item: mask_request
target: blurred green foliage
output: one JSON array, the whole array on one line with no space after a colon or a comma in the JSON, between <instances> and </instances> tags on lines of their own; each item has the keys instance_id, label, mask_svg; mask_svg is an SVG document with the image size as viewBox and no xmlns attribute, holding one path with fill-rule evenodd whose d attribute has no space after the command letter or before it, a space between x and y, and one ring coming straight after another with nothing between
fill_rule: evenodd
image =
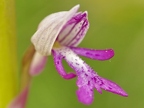
<instances>
[{"instance_id":1,"label":"blurred green foliage","mask_svg":"<svg viewBox=\"0 0 144 108\"><path fill-rule=\"evenodd\" d=\"M89 14L90 28L84 40L80 45L82 47L101 49L109 48L113 48L115 51L115 57L108 61L96 61L84 58L83 59L98 72L98 74L104 77L114 81L121 85L130 96L127 98L116 95L103 91L103 94L98 94L95 89L95 98L93 104L89 106L84 105L78 102L76 94L77 87L76 86L76 78L68 81L61 78L58 74L54 66L52 57L48 57L48 62L44 71L42 74L33 78L33 81L27 105L27 108L107 108L144 108L144 86L143 88L144 80L144 17L144 0L81 0L16 0L17 22L18 53L19 64L24 52L30 43L30 39L36 30L37 26L42 19L49 14L59 11L68 10L75 5L80 3L81 7L80 10L83 11L87 10ZM65 62L64 65L67 71L72 71Z\"/></svg>"}]
</instances>

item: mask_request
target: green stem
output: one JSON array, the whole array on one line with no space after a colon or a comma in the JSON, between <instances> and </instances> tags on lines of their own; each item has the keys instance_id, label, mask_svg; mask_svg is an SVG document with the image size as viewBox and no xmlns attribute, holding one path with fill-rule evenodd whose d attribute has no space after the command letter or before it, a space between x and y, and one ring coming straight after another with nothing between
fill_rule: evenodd
<instances>
[{"instance_id":1,"label":"green stem","mask_svg":"<svg viewBox=\"0 0 144 108\"><path fill-rule=\"evenodd\" d=\"M11 100L13 99L17 92L18 85L17 82L17 68L16 51L16 42L15 17L15 1L13 0L0 0L0 108L6 108L6 107Z\"/></svg>"}]
</instances>

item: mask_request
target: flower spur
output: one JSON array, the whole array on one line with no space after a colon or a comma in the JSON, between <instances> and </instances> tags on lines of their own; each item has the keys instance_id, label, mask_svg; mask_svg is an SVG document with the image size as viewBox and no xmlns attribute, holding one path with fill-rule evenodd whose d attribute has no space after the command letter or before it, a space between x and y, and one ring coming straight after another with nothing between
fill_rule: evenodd
<instances>
[{"instance_id":1,"label":"flower spur","mask_svg":"<svg viewBox=\"0 0 144 108\"><path fill-rule=\"evenodd\" d=\"M80 58L77 56L80 55L95 60L107 60L113 57L115 52L111 49L101 50L90 49L84 48L79 48L77 47L83 39L89 27L88 17L88 13L86 11L84 12L77 12L79 8L79 5L77 5L74 7L69 11L58 12L50 15L45 18L39 25L38 29L34 35L32 36L31 40L37 52L36 53L37 56L35 56L31 67L30 72L31 75L35 75L39 73L43 68L46 60L46 56L53 55L54 61L55 66L59 74L65 79L69 79L73 78L77 76L77 83L78 89L76 93L79 101L85 104L91 104L93 100L93 91L94 87L99 93L103 93L101 89L123 96L128 96L126 92L119 86L115 83L111 81L101 77L88 65ZM67 73L64 69L62 65L62 59L66 60L66 61L71 68L76 72L74 73Z\"/></svg>"}]
</instances>

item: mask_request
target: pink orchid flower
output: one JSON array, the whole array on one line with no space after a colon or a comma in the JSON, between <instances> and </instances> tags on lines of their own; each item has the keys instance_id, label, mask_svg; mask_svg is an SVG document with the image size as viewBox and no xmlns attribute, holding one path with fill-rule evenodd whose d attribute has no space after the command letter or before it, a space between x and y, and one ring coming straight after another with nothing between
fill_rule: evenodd
<instances>
[{"instance_id":1,"label":"pink orchid flower","mask_svg":"<svg viewBox=\"0 0 144 108\"><path fill-rule=\"evenodd\" d=\"M95 60L108 60L114 56L114 52L112 49L98 50L85 48L81 48L77 47L82 41L84 38L86 34L89 27L88 15L88 11L82 12L77 12L80 6L76 4L71 10L54 13L48 16L44 19L43 19L39 25L37 30L31 39L36 51L31 64L30 68L30 72L31 76L34 76L40 73L44 67L48 56L52 54L54 61L55 66L59 74L65 79L71 79L77 77L77 81L76 83L78 87L78 89L76 92L79 101L83 103L88 105L92 103L94 98L94 89L95 89L100 93L102 93L102 89L113 93L116 94L127 97L128 95L120 86L113 82L100 76L87 64L77 55L79 55ZM62 59L66 60L66 61L71 68L76 72L74 73L67 73L64 69L62 65ZM25 103L22 98L21 104ZM22 95L26 93L24 91Z\"/></svg>"},{"instance_id":2,"label":"pink orchid flower","mask_svg":"<svg viewBox=\"0 0 144 108\"><path fill-rule=\"evenodd\" d=\"M115 52L111 49L101 50L90 49L86 48L81 48L77 47L81 42L85 36L89 27L88 15L87 11L83 12L77 12L80 6L78 4L69 11L59 12L50 15L45 18L40 24L38 29L34 35L33 36L31 40L35 47L36 51L42 55L47 56L51 54L52 53L54 59L54 63L57 70L60 75L65 79L69 79L73 78L77 76L77 83L78 89L76 93L79 101L85 104L91 104L94 98L93 93L94 87L99 93L103 93L101 89L123 96L128 96L126 92L119 86L115 83L100 76L87 64L80 58L77 56L80 55L95 60L107 60L113 57ZM71 68L76 72L74 73L67 73L64 69L62 65L62 59L66 60L66 61ZM31 74L35 74L35 72L31 72Z\"/></svg>"}]
</instances>

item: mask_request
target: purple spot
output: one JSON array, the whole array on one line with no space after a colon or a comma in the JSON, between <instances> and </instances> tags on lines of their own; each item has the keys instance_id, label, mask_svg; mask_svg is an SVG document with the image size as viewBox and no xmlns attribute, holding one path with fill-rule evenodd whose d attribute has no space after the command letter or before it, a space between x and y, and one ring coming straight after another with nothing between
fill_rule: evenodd
<instances>
[{"instance_id":1,"label":"purple spot","mask_svg":"<svg viewBox=\"0 0 144 108\"><path fill-rule=\"evenodd\" d=\"M57 61L57 64L59 64L59 61Z\"/></svg>"},{"instance_id":2,"label":"purple spot","mask_svg":"<svg viewBox=\"0 0 144 108\"><path fill-rule=\"evenodd\" d=\"M91 78L95 81L93 82L96 82L96 78L95 77Z\"/></svg>"},{"instance_id":3,"label":"purple spot","mask_svg":"<svg viewBox=\"0 0 144 108\"><path fill-rule=\"evenodd\" d=\"M93 55L91 53L87 52L86 51L86 55Z\"/></svg>"},{"instance_id":4,"label":"purple spot","mask_svg":"<svg viewBox=\"0 0 144 108\"><path fill-rule=\"evenodd\" d=\"M95 56L101 56L99 54L95 54Z\"/></svg>"},{"instance_id":5,"label":"purple spot","mask_svg":"<svg viewBox=\"0 0 144 108\"><path fill-rule=\"evenodd\" d=\"M86 54L89 54L89 52L86 52Z\"/></svg>"},{"instance_id":6,"label":"purple spot","mask_svg":"<svg viewBox=\"0 0 144 108\"><path fill-rule=\"evenodd\" d=\"M90 85L90 81L88 81L88 85Z\"/></svg>"},{"instance_id":7,"label":"purple spot","mask_svg":"<svg viewBox=\"0 0 144 108\"><path fill-rule=\"evenodd\" d=\"M76 65L79 65L77 62Z\"/></svg>"},{"instance_id":8,"label":"purple spot","mask_svg":"<svg viewBox=\"0 0 144 108\"><path fill-rule=\"evenodd\" d=\"M111 89L113 88L109 87L107 88Z\"/></svg>"},{"instance_id":9,"label":"purple spot","mask_svg":"<svg viewBox=\"0 0 144 108\"><path fill-rule=\"evenodd\" d=\"M88 76L86 73L85 76Z\"/></svg>"}]
</instances>

